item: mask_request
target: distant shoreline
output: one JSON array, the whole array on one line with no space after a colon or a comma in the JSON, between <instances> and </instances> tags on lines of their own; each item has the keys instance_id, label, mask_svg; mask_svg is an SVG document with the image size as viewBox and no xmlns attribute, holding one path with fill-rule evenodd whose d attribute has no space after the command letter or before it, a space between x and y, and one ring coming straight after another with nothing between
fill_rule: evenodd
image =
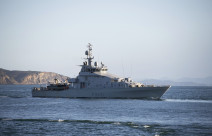
<instances>
[{"instance_id":1,"label":"distant shoreline","mask_svg":"<svg viewBox=\"0 0 212 136\"><path fill-rule=\"evenodd\" d=\"M21 85L21 84L25 85L30 84L45 84L49 82L47 81L54 81L55 77L56 78L61 81L64 81L69 77L61 75L53 72L49 72L31 71L12 71L0 68L0 84L6 84L4 85L10 84Z\"/></svg>"},{"instance_id":2,"label":"distant shoreline","mask_svg":"<svg viewBox=\"0 0 212 136\"><path fill-rule=\"evenodd\" d=\"M52 81L56 78L61 81L65 81L65 80L70 77L56 73L52 72L31 71L23 71L15 70L13 71L0 68L0 85L39 85L46 84L49 82L47 81ZM181 86L212 86L212 77L208 77L206 78L189 78L181 79L177 81L167 80L151 79L139 80L141 83L149 85L162 85Z\"/></svg>"}]
</instances>

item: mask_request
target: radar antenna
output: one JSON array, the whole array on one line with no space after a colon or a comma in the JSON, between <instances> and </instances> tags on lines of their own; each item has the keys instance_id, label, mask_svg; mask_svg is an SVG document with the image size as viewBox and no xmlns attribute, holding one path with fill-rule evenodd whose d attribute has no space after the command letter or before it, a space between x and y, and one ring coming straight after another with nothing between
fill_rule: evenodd
<instances>
[{"instance_id":1,"label":"radar antenna","mask_svg":"<svg viewBox=\"0 0 212 136\"><path fill-rule=\"evenodd\" d=\"M93 44L92 46L89 42L87 46L88 48L88 49L85 53L86 56L87 54L88 65L91 66L92 60L93 59L95 58L93 57L92 56L92 48Z\"/></svg>"}]
</instances>

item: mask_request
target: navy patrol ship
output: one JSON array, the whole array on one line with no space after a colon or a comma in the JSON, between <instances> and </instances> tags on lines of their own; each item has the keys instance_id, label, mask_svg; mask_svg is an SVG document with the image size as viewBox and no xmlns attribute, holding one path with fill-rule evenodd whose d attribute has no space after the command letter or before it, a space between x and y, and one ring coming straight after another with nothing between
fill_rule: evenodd
<instances>
[{"instance_id":1,"label":"navy patrol ship","mask_svg":"<svg viewBox=\"0 0 212 136\"><path fill-rule=\"evenodd\" d=\"M92 46L89 42L88 46L88 50L85 51L86 58L81 67L79 74L76 78L72 78L68 79L64 82L59 82L56 78L54 83L49 84L47 87L35 88L32 89L32 97L45 97L66 98L115 98L138 99L159 99L167 91L170 86L163 86L145 85L141 83L132 81L132 79L119 77L112 74L108 73L108 69L102 62L100 65L96 62L92 63L94 58L92 55Z\"/></svg>"}]
</instances>

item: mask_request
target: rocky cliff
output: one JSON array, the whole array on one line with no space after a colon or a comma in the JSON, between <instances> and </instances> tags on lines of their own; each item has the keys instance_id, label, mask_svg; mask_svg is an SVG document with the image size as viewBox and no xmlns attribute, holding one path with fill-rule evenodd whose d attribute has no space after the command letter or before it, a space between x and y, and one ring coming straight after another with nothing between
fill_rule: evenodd
<instances>
[{"instance_id":1,"label":"rocky cliff","mask_svg":"<svg viewBox=\"0 0 212 136\"><path fill-rule=\"evenodd\" d=\"M31 71L11 71L0 68L0 84L45 84L49 81L54 81L55 78L59 79L57 80L63 81L67 79L67 76L65 76L55 73L51 72L47 72Z\"/></svg>"}]
</instances>

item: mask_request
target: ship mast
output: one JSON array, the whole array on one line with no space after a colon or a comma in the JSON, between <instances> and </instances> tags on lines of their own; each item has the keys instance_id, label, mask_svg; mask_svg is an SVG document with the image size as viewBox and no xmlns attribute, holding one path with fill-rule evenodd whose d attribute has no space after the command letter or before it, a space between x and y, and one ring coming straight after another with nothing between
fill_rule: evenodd
<instances>
[{"instance_id":1,"label":"ship mast","mask_svg":"<svg viewBox=\"0 0 212 136\"><path fill-rule=\"evenodd\" d=\"M91 67L92 65L91 66L92 60L93 59L95 58L93 57L92 56L92 46L89 42L87 48L88 46L88 50L84 53L87 55L88 65L89 66Z\"/></svg>"}]
</instances>

